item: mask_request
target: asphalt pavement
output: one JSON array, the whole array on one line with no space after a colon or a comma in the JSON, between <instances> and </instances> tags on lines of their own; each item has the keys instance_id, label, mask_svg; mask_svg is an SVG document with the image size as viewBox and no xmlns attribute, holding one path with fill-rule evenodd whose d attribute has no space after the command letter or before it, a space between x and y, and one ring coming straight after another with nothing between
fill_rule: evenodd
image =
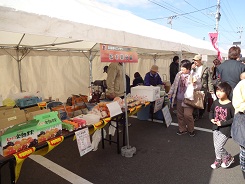
<instances>
[{"instance_id":1,"label":"asphalt pavement","mask_svg":"<svg viewBox=\"0 0 245 184\"><path fill-rule=\"evenodd\" d=\"M211 125L207 118L207 114L201 119L195 122L196 136L191 138L188 134L180 136L176 134L177 128L177 122L176 115L172 113L173 123L168 127L161 121L157 122L147 121L140 121L135 117L129 118L129 122L132 124L129 128L129 145L136 148L136 153L133 157L129 158L124 157L117 153L116 145L105 142L105 147L103 150L100 143L98 151L92 151L81 157L80 157L76 141L71 138L66 139L57 147L44 157L38 156L33 156L24 162L22 168L17 184L61 184L76 183L87 184L91 183L98 184L190 184L241 184L245 183L239 164L239 146L230 138L225 147L235 157L235 161L230 168L225 169L221 168L214 170L210 167L215 158L212 136ZM1 175L3 184L10 183L10 177L8 171L8 164L2 168ZM120 133L120 141L122 141L122 133Z\"/></svg>"}]
</instances>

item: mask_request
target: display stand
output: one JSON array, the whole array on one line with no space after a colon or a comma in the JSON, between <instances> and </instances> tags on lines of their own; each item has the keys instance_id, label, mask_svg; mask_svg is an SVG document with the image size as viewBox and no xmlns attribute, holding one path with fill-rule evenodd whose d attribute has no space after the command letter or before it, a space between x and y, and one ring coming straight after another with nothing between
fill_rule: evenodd
<instances>
[{"instance_id":1,"label":"display stand","mask_svg":"<svg viewBox=\"0 0 245 184\"><path fill-rule=\"evenodd\" d=\"M123 122L124 120L124 116L125 118L124 112L123 114L117 115L117 116L112 118L109 124L109 126L114 126L111 123L111 121L115 121L116 123L116 141L114 141L113 142L112 137L113 136L109 135L109 139L104 138L104 131L103 129L105 128L101 128L102 142L102 146L103 150L105 147L105 143L103 142L108 141L111 146L111 143L113 143L117 144L117 153L120 154L120 147L119 130L119 123L122 123L123 125L123 146L125 146L125 126Z\"/></svg>"}]
</instances>

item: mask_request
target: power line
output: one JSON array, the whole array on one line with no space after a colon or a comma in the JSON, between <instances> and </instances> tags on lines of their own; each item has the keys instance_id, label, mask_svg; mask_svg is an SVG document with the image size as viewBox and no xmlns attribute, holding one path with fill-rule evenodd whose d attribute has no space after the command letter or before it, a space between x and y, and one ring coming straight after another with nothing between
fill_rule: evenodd
<instances>
[{"instance_id":1,"label":"power line","mask_svg":"<svg viewBox=\"0 0 245 184\"><path fill-rule=\"evenodd\" d=\"M223 4L228 13L230 12L231 17L234 17L232 19L236 21L237 25L239 25L239 23L233 13L231 9L231 7L228 0L227 2L226 0L226 2L228 5L230 11L228 11L228 9L225 4ZM233 23L235 23L234 21Z\"/></svg>"},{"instance_id":2,"label":"power line","mask_svg":"<svg viewBox=\"0 0 245 184\"><path fill-rule=\"evenodd\" d=\"M233 31L236 32L233 28L233 27L230 22L229 19L228 15L227 17L225 11L224 12L223 8L221 8L222 12L224 15L226 19L225 19L230 26Z\"/></svg>"},{"instance_id":3,"label":"power line","mask_svg":"<svg viewBox=\"0 0 245 184\"><path fill-rule=\"evenodd\" d=\"M216 6L212 6L210 7L206 7L208 8L201 9L194 11L186 13L184 13L171 16L174 17L182 16L194 13L199 12L203 10L209 9L213 7L214 7ZM162 18L148 19L149 20L155 20L167 18L169 17L164 17Z\"/></svg>"},{"instance_id":4,"label":"power line","mask_svg":"<svg viewBox=\"0 0 245 184\"><path fill-rule=\"evenodd\" d=\"M197 10L199 10L191 4L185 0L184 0L186 3ZM206 13L201 12L201 13L213 21L214 21L214 20L205 14Z\"/></svg>"},{"instance_id":5,"label":"power line","mask_svg":"<svg viewBox=\"0 0 245 184\"><path fill-rule=\"evenodd\" d=\"M147 0L150 2L159 6L172 12L178 14L178 13L169 9L165 7L160 4L150 0ZM148 20L150 20L149 18Z\"/></svg>"},{"instance_id":6,"label":"power line","mask_svg":"<svg viewBox=\"0 0 245 184\"><path fill-rule=\"evenodd\" d=\"M215 25L208 25L207 23L205 24L203 20L197 19L197 17L194 17L189 14L192 14L198 12L202 13L204 15L210 19L214 22L214 19L211 18L201 11L209 9L210 9L217 6L216 5L207 7L208 8L199 9L195 7L190 3L185 0L184 1L193 8L196 10L194 11L188 12L184 12L181 10L168 3L163 1L164 5L160 3L156 2L152 0L147 0L150 2L158 6L171 12L175 13L176 14L171 16L165 17L156 18L147 20L159 20L168 18L169 22L168 24L171 24L171 29L172 27L172 20L178 17L182 17L186 19L187 19L193 23L195 23L201 25L207 29L211 29L210 28L214 29ZM220 27L220 31L222 31L222 32L219 37L220 39L221 37L224 39L229 40L229 42L233 42L228 38L231 36L235 36L231 34L228 35L228 33L235 33L234 28L233 31L227 31L221 24ZM220 13L218 17L217 18L217 13L216 11L217 22L220 16ZM195 19L191 19L192 16ZM182 12L183 13L178 13L178 12ZM228 18L225 19L228 21ZM216 21L216 25L217 27L217 23ZM223 8L222 11L223 13ZM225 13L224 14L226 17ZM228 23L230 24L229 21Z\"/></svg>"},{"instance_id":7,"label":"power line","mask_svg":"<svg viewBox=\"0 0 245 184\"><path fill-rule=\"evenodd\" d=\"M176 8L170 4L166 2L162 2L166 4L165 5L164 7L163 5L153 1L148 0L151 2L154 4L155 4L161 7L162 8L163 8L175 13L176 15L165 17L158 18L152 19L146 19L149 20L153 20L166 19L167 17L168 21L168 24L170 24L172 29L172 21L173 19L179 17L177 16L182 16L187 19L198 24L204 25L205 26L209 27L211 26L207 24L209 23L206 23L202 20L198 19L197 18L190 15L188 14L193 13L195 12L192 12L186 13L181 10ZM173 9L173 8L178 10L179 11L183 12L182 14L178 13L174 10ZM210 7L199 10L195 11L196 12L204 10L209 8ZM185 16L185 15L189 15L190 17ZM191 17L195 18L193 19L189 18ZM166 5L169 6L171 7L166 7ZM213 7L215 7L214 5ZM199 20L199 22L197 21Z\"/></svg>"}]
</instances>

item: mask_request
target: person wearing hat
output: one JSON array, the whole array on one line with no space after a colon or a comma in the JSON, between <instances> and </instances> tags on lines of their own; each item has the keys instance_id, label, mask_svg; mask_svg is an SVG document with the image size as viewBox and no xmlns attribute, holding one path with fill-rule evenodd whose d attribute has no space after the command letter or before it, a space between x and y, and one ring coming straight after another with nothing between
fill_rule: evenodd
<instances>
[{"instance_id":1,"label":"person wearing hat","mask_svg":"<svg viewBox=\"0 0 245 184\"><path fill-rule=\"evenodd\" d=\"M214 91L214 87L213 85L211 76L209 67L203 64L202 59L202 55L198 54L199 55L195 55L193 59L194 65L193 63L192 68L195 73L196 78L200 78L202 84L201 91L204 91L205 95L204 104L204 109L199 109L199 111L198 116L194 119L197 119L202 118L204 113L205 113L206 108L206 104L208 97L208 93L211 93L211 95Z\"/></svg>"},{"instance_id":2,"label":"person wearing hat","mask_svg":"<svg viewBox=\"0 0 245 184\"><path fill-rule=\"evenodd\" d=\"M158 66L156 65L152 65L150 72L146 73L144 80L144 85L147 86L151 86L164 85L160 76L158 73Z\"/></svg>"}]
</instances>

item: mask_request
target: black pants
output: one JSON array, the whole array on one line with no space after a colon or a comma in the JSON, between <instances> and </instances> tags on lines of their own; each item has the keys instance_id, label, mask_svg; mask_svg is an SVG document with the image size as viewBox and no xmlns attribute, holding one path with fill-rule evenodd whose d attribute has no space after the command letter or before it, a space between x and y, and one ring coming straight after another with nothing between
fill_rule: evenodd
<instances>
[{"instance_id":1,"label":"black pants","mask_svg":"<svg viewBox=\"0 0 245 184\"><path fill-rule=\"evenodd\" d=\"M204 109L199 109L199 118L201 118L204 114L206 110L207 102L207 98L205 94L204 103Z\"/></svg>"}]
</instances>

